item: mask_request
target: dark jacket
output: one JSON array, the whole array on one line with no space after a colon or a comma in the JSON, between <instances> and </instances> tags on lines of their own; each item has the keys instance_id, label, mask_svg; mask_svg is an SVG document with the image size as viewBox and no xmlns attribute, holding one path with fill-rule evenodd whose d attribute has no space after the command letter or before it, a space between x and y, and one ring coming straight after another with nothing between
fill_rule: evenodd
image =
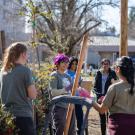
<instances>
[{"instance_id":1,"label":"dark jacket","mask_svg":"<svg viewBox=\"0 0 135 135\"><path fill-rule=\"evenodd\" d=\"M105 93L103 95L102 92L102 74L100 70L98 71L97 72L96 77L95 75L94 89L95 92L97 96L97 99L101 97L101 96L105 96L106 92L107 93L108 88L111 84L111 81L112 79L117 80L117 78L116 74L113 70L109 69L109 74L106 81L105 86L105 91L104 89Z\"/></svg>"}]
</instances>

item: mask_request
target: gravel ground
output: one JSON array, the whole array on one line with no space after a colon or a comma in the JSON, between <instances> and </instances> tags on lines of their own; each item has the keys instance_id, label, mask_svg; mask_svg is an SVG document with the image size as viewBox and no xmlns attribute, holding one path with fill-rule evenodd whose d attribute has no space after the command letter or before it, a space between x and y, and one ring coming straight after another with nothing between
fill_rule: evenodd
<instances>
[{"instance_id":1,"label":"gravel ground","mask_svg":"<svg viewBox=\"0 0 135 135\"><path fill-rule=\"evenodd\" d=\"M88 131L89 135L101 135L100 126L99 119L99 115L97 111L96 111L92 108L90 111L88 119Z\"/></svg>"},{"instance_id":2,"label":"gravel ground","mask_svg":"<svg viewBox=\"0 0 135 135\"><path fill-rule=\"evenodd\" d=\"M91 108L89 113L88 122L88 135L101 135L100 124L99 118L99 114L95 109ZM88 80L85 78L87 80L86 82L84 80L85 83L84 86L84 88L88 89L86 88L89 87L91 87L92 88L92 81L93 83L94 78L93 77L89 77L91 78L88 78ZM91 82L91 85L91 86L89 86L90 83ZM90 81L90 82L89 82L87 82L88 81Z\"/></svg>"}]
</instances>

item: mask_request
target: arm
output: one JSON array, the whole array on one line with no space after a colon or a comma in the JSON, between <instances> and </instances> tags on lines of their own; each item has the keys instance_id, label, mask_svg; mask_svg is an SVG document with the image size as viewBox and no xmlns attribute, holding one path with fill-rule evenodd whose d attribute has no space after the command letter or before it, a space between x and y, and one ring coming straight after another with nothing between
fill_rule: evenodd
<instances>
[{"instance_id":1,"label":"arm","mask_svg":"<svg viewBox=\"0 0 135 135\"><path fill-rule=\"evenodd\" d=\"M30 87L29 85L27 89L28 93L28 97L32 99L36 99L37 93L37 91L34 85L30 85Z\"/></svg>"},{"instance_id":2,"label":"arm","mask_svg":"<svg viewBox=\"0 0 135 135\"><path fill-rule=\"evenodd\" d=\"M58 89L57 87L58 83L58 79L57 74L56 75L55 73L51 75L52 77L51 81L49 85L51 92L51 93L53 97L58 96L63 94L67 94L67 90L66 92L65 88Z\"/></svg>"},{"instance_id":3,"label":"arm","mask_svg":"<svg viewBox=\"0 0 135 135\"><path fill-rule=\"evenodd\" d=\"M32 99L35 99L37 95L37 91L33 82L32 75L32 73L30 69L26 68L24 74L24 80L27 92L27 96Z\"/></svg>"},{"instance_id":4,"label":"arm","mask_svg":"<svg viewBox=\"0 0 135 135\"><path fill-rule=\"evenodd\" d=\"M66 92L65 89L58 89L60 90L56 89L51 89L52 95L53 97L65 94L68 94L67 90Z\"/></svg>"},{"instance_id":5,"label":"arm","mask_svg":"<svg viewBox=\"0 0 135 135\"><path fill-rule=\"evenodd\" d=\"M93 106L98 112L102 114L108 111L114 104L115 92L116 92L113 84L112 86L110 86L106 95L103 100L102 104L98 104L98 103L93 101L92 106L93 104Z\"/></svg>"},{"instance_id":6,"label":"arm","mask_svg":"<svg viewBox=\"0 0 135 135\"><path fill-rule=\"evenodd\" d=\"M104 104L98 104L98 103L93 101L92 106L93 104L94 109L96 110L101 114L103 114L108 111L108 107L103 105Z\"/></svg>"}]
</instances>

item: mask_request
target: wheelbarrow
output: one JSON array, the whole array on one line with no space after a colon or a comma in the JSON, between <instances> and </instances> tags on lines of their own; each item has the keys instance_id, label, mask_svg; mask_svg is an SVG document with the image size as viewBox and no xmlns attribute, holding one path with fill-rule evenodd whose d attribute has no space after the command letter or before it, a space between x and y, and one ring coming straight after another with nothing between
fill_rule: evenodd
<instances>
[{"instance_id":1,"label":"wheelbarrow","mask_svg":"<svg viewBox=\"0 0 135 135\"><path fill-rule=\"evenodd\" d=\"M83 135L85 130L86 124L88 119L88 115L91 107L92 107L92 100L90 99L85 98L81 97L75 96L61 95L63 96L58 96L53 98L50 104L49 109L49 113L45 115L45 120L44 127L42 133L42 135L47 135L47 130L49 127L50 121L52 121L51 114L54 104L55 105L60 102L74 104L78 104L86 107L86 111L84 115L83 122L81 129L80 135ZM50 134L53 135L53 131L52 130Z\"/></svg>"}]
</instances>

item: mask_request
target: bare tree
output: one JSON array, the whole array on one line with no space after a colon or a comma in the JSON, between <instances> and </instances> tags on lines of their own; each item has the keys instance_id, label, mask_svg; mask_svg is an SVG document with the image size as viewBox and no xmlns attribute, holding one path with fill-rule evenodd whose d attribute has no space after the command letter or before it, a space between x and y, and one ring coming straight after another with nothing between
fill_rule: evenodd
<instances>
[{"instance_id":1,"label":"bare tree","mask_svg":"<svg viewBox=\"0 0 135 135\"><path fill-rule=\"evenodd\" d=\"M132 7L130 11L129 17L129 21L128 32L130 38L135 38L135 7Z\"/></svg>"},{"instance_id":2,"label":"bare tree","mask_svg":"<svg viewBox=\"0 0 135 135\"><path fill-rule=\"evenodd\" d=\"M104 5L117 6L119 0L44 0L36 1L38 0L33 0L33 2L35 2L36 9L41 13L39 17L36 18L36 23L37 31L38 35L43 35L39 37L39 41L45 43L53 50L59 50L59 49L65 52L70 56L74 47L81 39L84 34L90 31L97 26L102 23L99 13L101 13L103 4ZM47 12L52 15L49 16L49 17L45 14L42 12ZM28 0L26 1L31 1L32 3L32 0ZM97 13L98 11L98 15L97 17Z\"/></svg>"}]
</instances>

